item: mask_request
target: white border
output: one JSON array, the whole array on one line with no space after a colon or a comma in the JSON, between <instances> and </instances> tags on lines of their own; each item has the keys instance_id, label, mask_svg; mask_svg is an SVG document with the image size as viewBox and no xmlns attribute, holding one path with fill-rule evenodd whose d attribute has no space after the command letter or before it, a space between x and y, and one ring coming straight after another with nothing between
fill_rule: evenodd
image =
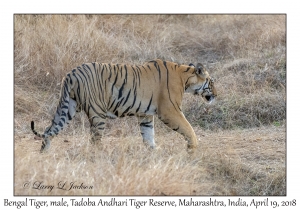
<instances>
[{"instance_id":1,"label":"white border","mask_svg":"<svg viewBox=\"0 0 300 210\"><path fill-rule=\"evenodd\" d=\"M2 98L1 103L1 121L1 158L1 188L0 205L3 206L3 199L7 198L11 200L21 200L25 197L14 197L13 194L13 121L13 14L18 13L112 13L116 14L121 13L222 13L276 13L287 14L287 117L287 148L288 152L287 157L288 162L287 177L287 196L277 197L271 197L271 199L286 200L296 199L300 207L299 178L299 141L297 134L297 128L299 131L299 101L296 99L299 97L297 85L299 84L299 52L300 47L299 42L300 37L299 30L299 22L300 14L296 3L277 1L259 1L255 0L249 1L204 1L202 2L194 0L176 1L142 1L138 0L132 1L124 1L120 0L116 1L64 1L60 0L44 1L29 1L13 0L2 3L0 23L1 22L1 75L0 89ZM38 197L39 200L59 200L59 197ZM232 197L218 197L219 200L226 200ZM178 200L178 197L168 197L168 200ZM255 197L241 197L250 201ZM150 198L148 197L137 197L141 200ZM163 200L166 198L160 197L155 197ZM65 199L70 199L73 197L68 197Z\"/></svg>"}]
</instances>

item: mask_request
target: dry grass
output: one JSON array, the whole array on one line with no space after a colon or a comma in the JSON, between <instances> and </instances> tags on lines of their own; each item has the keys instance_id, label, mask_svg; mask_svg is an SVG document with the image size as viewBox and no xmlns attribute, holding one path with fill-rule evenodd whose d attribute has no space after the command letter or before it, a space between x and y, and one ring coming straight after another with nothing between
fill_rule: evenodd
<instances>
[{"instance_id":1,"label":"dry grass","mask_svg":"<svg viewBox=\"0 0 300 210\"><path fill-rule=\"evenodd\" d=\"M285 155L286 81L285 15L279 15L42 15L15 15L14 21L15 103L15 195L286 195ZM81 63L89 61L139 64L157 58L171 60L180 63L203 62L216 80L219 96L217 102L210 106L203 104L201 99L187 94L184 98L184 112L195 129L197 136L201 138L198 150L191 156L186 153L184 140L180 135L168 129L157 120L156 131L157 150L149 152L142 142L138 127L134 118L119 119L108 123L101 148L93 148L89 143L89 127L84 114L79 114L66 130L53 141L51 152L44 154L39 153L41 142L33 139L33 135L30 130L30 121L34 119L40 132L50 122L58 101L60 82L65 73ZM27 181L39 181L46 185L57 185L59 181L82 183L93 186L93 190L73 190L67 191L58 189L48 190L24 189L23 184Z\"/></svg>"},{"instance_id":2,"label":"dry grass","mask_svg":"<svg viewBox=\"0 0 300 210\"><path fill-rule=\"evenodd\" d=\"M122 129L111 131L103 140L101 148L94 148L88 143L86 132L78 132L71 135L65 132L53 141L51 153L39 154L40 141L34 141L31 134L27 134L15 140L15 195L22 195L285 195L285 136L283 127L262 127L258 129L248 129L236 131L224 131L215 133L205 132L198 128L196 130L197 135L201 137L200 148L191 156L186 151L184 142L180 135L174 132L160 131L157 140L158 148L153 151L149 150L143 145L137 127L130 131L126 129L126 125L121 125ZM88 186L93 186L93 190L74 190L67 191L56 188L60 181L75 182L79 185L83 183ZM47 190L27 189L22 186L25 181L34 182L43 182L43 185L54 185L55 189L51 191Z\"/></svg>"}]
</instances>

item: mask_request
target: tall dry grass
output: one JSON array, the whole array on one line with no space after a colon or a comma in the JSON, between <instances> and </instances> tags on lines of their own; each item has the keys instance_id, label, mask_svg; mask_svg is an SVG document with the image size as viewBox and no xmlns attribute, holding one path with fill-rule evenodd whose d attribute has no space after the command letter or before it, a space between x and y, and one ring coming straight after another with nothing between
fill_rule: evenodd
<instances>
[{"instance_id":1,"label":"tall dry grass","mask_svg":"<svg viewBox=\"0 0 300 210\"><path fill-rule=\"evenodd\" d=\"M204 110L208 108L200 102L186 100L186 111L188 119L202 126L211 128L224 128L249 127L276 123L284 120L286 115L285 108L286 63L285 44L286 37L285 30L285 15L279 15L139 15L29 15L15 15L15 87L37 88L48 93L55 88L56 98L59 88L59 84L63 76L73 68L85 62L95 61L99 62L130 63L140 64L148 60L159 58L174 61L180 63L201 62L207 65L211 73L217 80L217 86L220 93L219 101L214 107L214 113L207 115Z\"/></svg>"},{"instance_id":2,"label":"tall dry grass","mask_svg":"<svg viewBox=\"0 0 300 210\"><path fill-rule=\"evenodd\" d=\"M14 36L15 150L15 194L94 194L117 195L121 194L174 195L285 195L285 129L286 107L286 15L14 15ZM216 80L218 95L217 102L209 106L203 103L201 99L187 94L183 100L184 113L195 129L197 134L201 138L200 147L192 158L185 153L185 143L181 136L171 131L156 120L156 136L159 147L157 151L148 152L144 147L134 118L109 121L103 141L103 148L96 151L88 143L89 126L84 113L78 114L68 128L53 141L53 148L49 154L38 154L41 141L34 141L29 122L35 119L38 130L42 130L50 121L57 105L61 79L70 70L80 64L93 61L104 62L139 64L157 58L188 64L201 62L208 68L210 73ZM41 180L49 184L70 179L95 186L93 191L66 191L57 190L51 192L23 189L21 184L26 181ZM243 138L256 133L262 137ZM258 146L263 149L257 150Z\"/></svg>"}]
</instances>

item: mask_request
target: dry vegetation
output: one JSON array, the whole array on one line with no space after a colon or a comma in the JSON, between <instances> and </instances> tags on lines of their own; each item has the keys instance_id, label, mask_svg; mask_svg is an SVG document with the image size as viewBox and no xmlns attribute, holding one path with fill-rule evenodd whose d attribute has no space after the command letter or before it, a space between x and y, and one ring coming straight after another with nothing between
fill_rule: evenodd
<instances>
[{"instance_id":1,"label":"dry vegetation","mask_svg":"<svg viewBox=\"0 0 300 210\"><path fill-rule=\"evenodd\" d=\"M286 20L284 15L14 15L14 78L15 143L14 160L15 172L14 183L15 195L286 195L286 89ZM42 131L50 121L57 105L61 79L66 73L79 64L90 61L139 64L156 58L164 59L186 64L200 62L206 65L216 82L219 96L215 104L209 105L203 103L201 99L190 95L184 97L184 113L193 126L200 141L199 147L193 155L186 154L184 139L175 132L171 131L156 119L156 141L159 148L150 152L143 144L135 118L126 118L109 121L107 127L101 148L94 148L89 143L89 125L84 113L79 113L67 129L54 139L49 153L39 154L41 144L40 140L35 140L30 128L30 121L35 120L37 130ZM44 185L56 185L61 181L81 183L93 187L92 191L75 189L68 191L59 189L41 190L22 187L26 181L33 183L38 180Z\"/></svg>"}]
</instances>

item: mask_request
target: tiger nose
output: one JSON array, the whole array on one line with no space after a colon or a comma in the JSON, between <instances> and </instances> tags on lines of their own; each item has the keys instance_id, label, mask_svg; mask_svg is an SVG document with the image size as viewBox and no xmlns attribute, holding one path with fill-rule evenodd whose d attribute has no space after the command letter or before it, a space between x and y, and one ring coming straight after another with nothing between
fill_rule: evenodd
<instances>
[{"instance_id":1,"label":"tiger nose","mask_svg":"<svg viewBox=\"0 0 300 210\"><path fill-rule=\"evenodd\" d=\"M206 97L205 95L206 100L209 101L212 99L212 96L207 95Z\"/></svg>"}]
</instances>

